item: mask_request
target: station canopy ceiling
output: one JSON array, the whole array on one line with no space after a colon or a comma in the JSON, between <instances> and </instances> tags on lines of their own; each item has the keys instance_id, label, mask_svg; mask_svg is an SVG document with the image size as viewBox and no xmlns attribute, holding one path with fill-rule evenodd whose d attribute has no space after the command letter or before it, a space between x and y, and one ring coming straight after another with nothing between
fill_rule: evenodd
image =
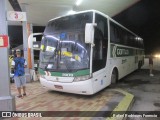
<instances>
[{"instance_id":1,"label":"station canopy ceiling","mask_svg":"<svg viewBox=\"0 0 160 120\"><path fill-rule=\"evenodd\" d=\"M81 4L77 6L76 3L79 0L16 0L18 1L20 6L24 6L26 7L27 17L28 22L31 23L36 26L45 26L49 20L58 16L65 15L66 13L67 15L70 10L79 11L93 9L98 10L110 16L111 17L119 13L128 8L140 0L81 0ZM19 22L9 22L10 25L21 25L21 23ZM13 9L10 3L8 1L8 11L13 11Z\"/></svg>"}]
</instances>

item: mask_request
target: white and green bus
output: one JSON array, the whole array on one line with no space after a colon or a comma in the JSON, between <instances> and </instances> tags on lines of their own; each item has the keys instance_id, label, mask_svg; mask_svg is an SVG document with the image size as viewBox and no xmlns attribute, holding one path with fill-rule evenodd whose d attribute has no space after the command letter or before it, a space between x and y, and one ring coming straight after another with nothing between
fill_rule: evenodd
<instances>
[{"instance_id":1,"label":"white and green bus","mask_svg":"<svg viewBox=\"0 0 160 120\"><path fill-rule=\"evenodd\" d=\"M144 61L144 51L143 40L138 36L129 30L118 23L108 16L98 11L94 10L86 10L88 11L78 12L71 15L67 15L56 18L49 21L44 31L41 43L40 58L40 63L39 67L40 79L41 84L45 87L52 90L71 93L89 95L93 94L103 89L113 83L113 84L123 77L139 68L143 65Z\"/></svg>"}]
</instances>

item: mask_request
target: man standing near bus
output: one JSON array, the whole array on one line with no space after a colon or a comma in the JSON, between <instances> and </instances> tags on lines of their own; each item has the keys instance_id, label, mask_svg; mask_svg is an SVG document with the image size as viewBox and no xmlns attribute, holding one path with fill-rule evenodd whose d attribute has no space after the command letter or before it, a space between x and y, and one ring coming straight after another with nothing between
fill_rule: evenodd
<instances>
[{"instance_id":1,"label":"man standing near bus","mask_svg":"<svg viewBox=\"0 0 160 120\"><path fill-rule=\"evenodd\" d=\"M27 63L25 59L21 56L21 50L19 49L17 49L16 52L17 57L13 59L15 60L12 61L12 65L14 69L14 78L15 84L17 88L18 92L18 96L16 97L21 98L24 96L26 96L26 88L25 86L26 82L25 73L25 69L23 68L27 67ZM22 97L21 90L21 86L23 89L23 95Z\"/></svg>"},{"instance_id":2,"label":"man standing near bus","mask_svg":"<svg viewBox=\"0 0 160 120\"><path fill-rule=\"evenodd\" d=\"M150 72L150 76L153 77L155 75L152 73L153 69L153 57L152 53L149 57L149 64Z\"/></svg>"}]
</instances>

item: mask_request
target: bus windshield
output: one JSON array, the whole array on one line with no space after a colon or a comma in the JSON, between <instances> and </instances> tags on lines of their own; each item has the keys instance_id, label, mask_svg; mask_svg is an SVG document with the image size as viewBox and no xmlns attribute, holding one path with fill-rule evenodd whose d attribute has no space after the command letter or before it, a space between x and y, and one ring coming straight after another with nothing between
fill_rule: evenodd
<instances>
[{"instance_id":1,"label":"bus windshield","mask_svg":"<svg viewBox=\"0 0 160 120\"><path fill-rule=\"evenodd\" d=\"M58 72L75 72L78 70L89 69L90 53L90 45L85 43L84 41L85 33L85 27L86 23L92 23L93 13L89 12L85 13L83 13L75 15L69 16L64 17L50 21L45 29L44 34L42 38L41 44L40 61L40 68L46 70Z\"/></svg>"}]
</instances>

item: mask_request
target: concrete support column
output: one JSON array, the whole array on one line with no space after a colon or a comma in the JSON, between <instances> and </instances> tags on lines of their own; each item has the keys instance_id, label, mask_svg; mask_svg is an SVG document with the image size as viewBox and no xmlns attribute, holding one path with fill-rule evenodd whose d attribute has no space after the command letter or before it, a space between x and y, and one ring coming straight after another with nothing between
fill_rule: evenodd
<instances>
[{"instance_id":1,"label":"concrete support column","mask_svg":"<svg viewBox=\"0 0 160 120\"><path fill-rule=\"evenodd\" d=\"M23 33L23 43L24 57L26 59L27 63L29 63L28 58L28 38L27 25L27 21L23 21L22 23ZM27 82L31 82L30 70L27 68L25 68L25 73L27 81ZM26 12L26 6L24 3L22 6L21 4L22 12Z\"/></svg>"},{"instance_id":2,"label":"concrete support column","mask_svg":"<svg viewBox=\"0 0 160 120\"><path fill-rule=\"evenodd\" d=\"M30 63L28 63L30 74L31 75L31 79L34 80L33 76L34 74L34 52L32 48L29 50L28 48L28 52L31 52L29 54L30 60L29 58ZM33 31L33 27L32 24L28 23L27 22L27 27L28 39L31 33L32 35ZM30 64L30 65L29 66L29 64Z\"/></svg>"},{"instance_id":3,"label":"concrete support column","mask_svg":"<svg viewBox=\"0 0 160 120\"><path fill-rule=\"evenodd\" d=\"M9 53L8 48L0 48L0 57L1 55L0 60L0 111L15 111L15 97L13 96L11 96L10 84L10 80L9 73L10 75L9 68L9 59L8 55ZM8 31L7 27L8 29L6 18L7 7L6 0L0 0L0 35L8 35Z\"/></svg>"},{"instance_id":4,"label":"concrete support column","mask_svg":"<svg viewBox=\"0 0 160 120\"><path fill-rule=\"evenodd\" d=\"M29 35L33 33L33 25L31 23L27 23L27 28L28 36L29 38ZM33 66L29 69L34 69L34 52L32 48L31 51L31 66Z\"/></svg>"}]
</instances>

